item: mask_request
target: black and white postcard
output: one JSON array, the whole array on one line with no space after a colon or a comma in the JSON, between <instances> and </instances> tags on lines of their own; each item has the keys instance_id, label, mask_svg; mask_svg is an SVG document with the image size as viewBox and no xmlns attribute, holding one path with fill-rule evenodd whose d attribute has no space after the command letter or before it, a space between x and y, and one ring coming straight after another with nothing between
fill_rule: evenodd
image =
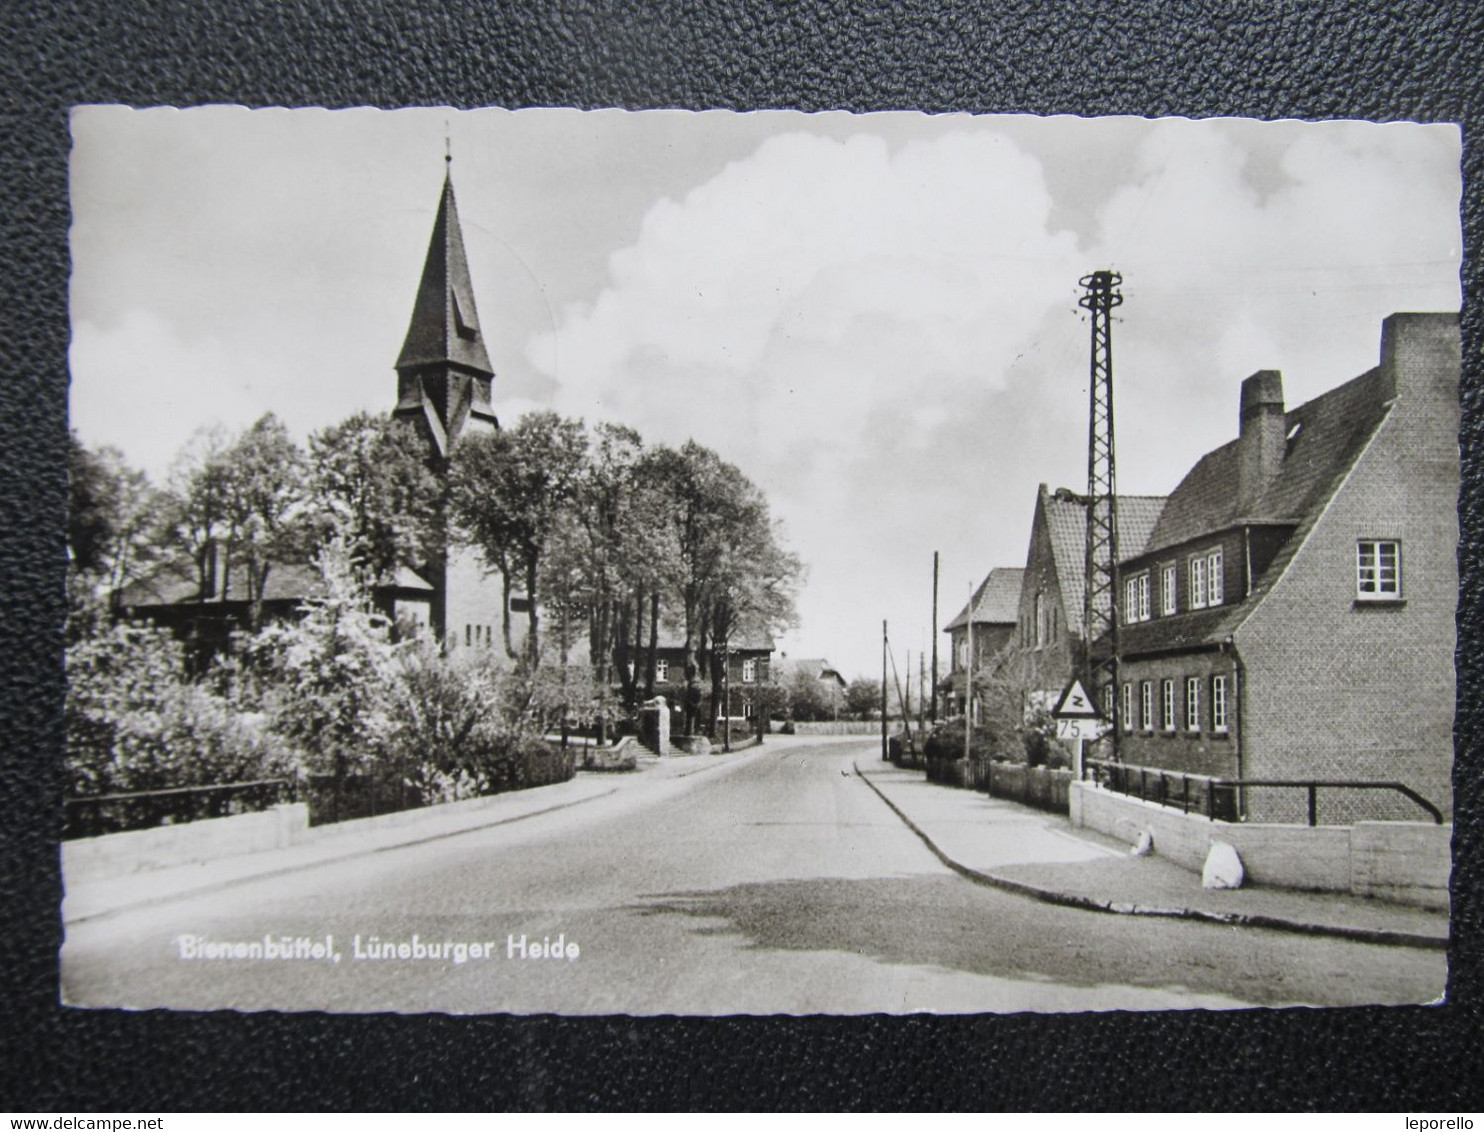
<instances>
[{"instance_id":1,"label":"black and white postcard","mask_svg":"<svg viewBox=\"0 0 1484 1132\"><path fill-rule=\"evenodd\" d=\"M72 1007L486 1014L752 1015L1060 1012L1440 1003L1447 989L1459 482L1460 134L1456 126L1391 123L713 111L146 109L88 105L73 110L68 678L61 999Z\"/></svg>"}]
</instances>

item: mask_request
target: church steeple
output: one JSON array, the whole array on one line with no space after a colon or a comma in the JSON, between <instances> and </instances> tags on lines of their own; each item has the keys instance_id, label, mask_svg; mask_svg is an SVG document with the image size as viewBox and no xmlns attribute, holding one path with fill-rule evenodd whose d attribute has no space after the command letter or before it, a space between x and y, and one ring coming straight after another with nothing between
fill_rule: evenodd
<instances>
[{"instance_id":1,"label":"church steeple","mask_svg":"<svg viewBox=\"0 0 1484 1132\"><path fill-rule=\"evenodd\" d=\"M449 168L446 175L407 335L395 367L400 380L396 416L418 421L439 458L446 457L458 435L470 424L499 428L490 401L493 372L481 332Z\"/></svg>"}]
</instances>

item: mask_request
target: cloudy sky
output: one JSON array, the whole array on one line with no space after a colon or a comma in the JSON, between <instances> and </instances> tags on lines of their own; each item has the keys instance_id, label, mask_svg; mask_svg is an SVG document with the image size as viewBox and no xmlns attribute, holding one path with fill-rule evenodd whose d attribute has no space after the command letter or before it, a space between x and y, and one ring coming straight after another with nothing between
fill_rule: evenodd
<instances>
[{"instance_id":1,"label":"cloudy sky","mask_svg":"<svg viewBox=\"0 0 1484 1132\"><path fill-rule=\"evenodd\" d=\"M1376 364L1381 318L1394 311L1459 308L1459 135L1455 127L1388 124L710 112L187 110L86 107L72 116L72 423L86 443L116 445L158 482L194 429L216 421L236 430L271 408L302 438L356 410L389 411L396 395L392 366L404 336L444 171L446 137L501 420L538 407L635 426L650 442L697 440L714 448L767 491L788 542L810 566L799 627L780 644L793 656L828 656L849 676L880 672L880 620L889 619L898 656L930 647L932 552L942 552L942 624L991 566L1024 564L1036 485L1085 487L1088 329L1077 307L1078 277L1103 266L1123 272L1125 301L1114 328L1120 490L1166 494L1200 454L1235 436L1238 382L1257 368L1282 369L1290 405L1306 400Z\"/></svg>"}]
</instances>

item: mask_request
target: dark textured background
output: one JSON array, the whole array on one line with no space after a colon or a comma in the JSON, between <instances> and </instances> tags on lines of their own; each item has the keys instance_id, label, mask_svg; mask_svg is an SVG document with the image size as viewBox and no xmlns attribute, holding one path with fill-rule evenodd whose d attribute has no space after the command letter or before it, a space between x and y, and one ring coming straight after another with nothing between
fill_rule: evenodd
<instances>
[{"instance_id":1,"label":"dark textured background","mask_svg":"<svg viewBox=\"0 0 1484 1132\"><path fill-rule=\"evenodd\" d=\"M693 5L390 3L296 0L62 3L0 2L0 587L0 798L6 815L0 852L0 968L6 1007L0 1023L0 1108L65 1110L236 1108L1140 1108L1478 1110L1481 1106L1479 834L1480 641L1481 427L1480 237L1484 237L1484 166L1473 142L1484 123L1484 5L1465 0L1358 4L1255 0L1133 4L1014 1L970 7L942 4ZM67 313L67 108L105 100L142 105L238 101L253 105L536 105L844 109L1393 119L1465 124L1464 518L1452 1004L1440 1008L1074 1016L678 1020L297 1016L63 1011L57 1004L59 778Z\"/></svg>"}]
</instances>

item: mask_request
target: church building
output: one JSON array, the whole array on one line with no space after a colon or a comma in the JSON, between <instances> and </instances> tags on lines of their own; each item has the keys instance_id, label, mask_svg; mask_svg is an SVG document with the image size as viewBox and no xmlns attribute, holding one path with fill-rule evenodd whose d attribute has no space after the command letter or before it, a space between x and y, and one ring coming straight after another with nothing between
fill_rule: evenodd
<instances>
[{"instance_id":1,"label":"church building","mask_svg":"<svg viewBox=\"0 0 1484 1132\"><path fill-rule=\"evenodd\" d=\"M500 428L490 400L494 375L480 326L450 171L447 170L407 334L395 366L398 383L394 417L413 423L428 446L429 464L439 476L446 475L451 451L461 436ZM503 596L498 580L490 577L476 550L451 540L444 557L429 564L423 571L433 589L427 613L431 629L450 647L492 647L499 636Z\"/></svg>"}]
</instances>

